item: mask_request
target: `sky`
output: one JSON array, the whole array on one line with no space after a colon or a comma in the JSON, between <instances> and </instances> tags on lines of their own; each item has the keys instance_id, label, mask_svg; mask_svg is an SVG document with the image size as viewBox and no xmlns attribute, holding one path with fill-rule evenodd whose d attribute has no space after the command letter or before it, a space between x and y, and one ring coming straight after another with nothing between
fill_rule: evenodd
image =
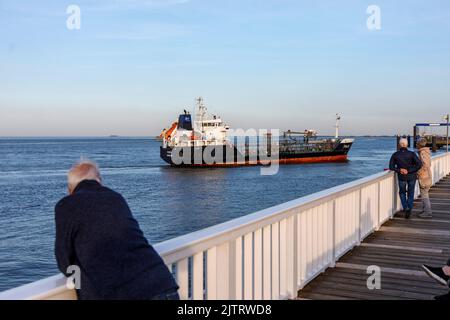
<instances>
[{"instance_id":1,"label":"sky","mask_svg":"<svg viewBox=\"0 0 450 320\"><path fill-rule=\"evenodd\" d=\"M377 135L410 133L415 122L439 122L450 109L450 2L446 0L415 1L297 0L158 0L33 1L0 0L0 136L101 136L113 134L128 136L153 136L172 123L183 109L194 110L196 97L202 96L211 112L219 115L233 128L255 128L303 130L310 127L324 134L332 134L336 112L342 114L341 133L345 135ZM366 22L370 15L366 11L370 4L380 7L380 30L368 30ZM80 29L68 29L66 21L71 17L66 11L70 4L80 7Z\"/></svg>"}]
</instances>

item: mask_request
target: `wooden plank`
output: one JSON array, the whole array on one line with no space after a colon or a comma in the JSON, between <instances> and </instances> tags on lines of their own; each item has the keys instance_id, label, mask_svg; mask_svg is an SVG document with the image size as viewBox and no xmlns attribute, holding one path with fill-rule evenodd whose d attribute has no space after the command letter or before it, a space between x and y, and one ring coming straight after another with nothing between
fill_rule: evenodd
<instances>
[{"instance_id":1,"label":"wooden plank","mask_svg":"<svg viewBox=\"0 0 450 320\"><path fill-rule=\"evenodd\" d=\"M371 290L367 288L366 282L346 282L322 281L318 280L313 285L312 283L311 288L321 288L336 291L334 290L338 290L342 292L347 291L351 292L352 295L356 295L364 299L422 299L426 300L428 299L432 299L434 295L433 293L413 292L405 291L400 288L384 288Z\"/></svg>"},{"instance_id":2,"label":"wooden plank","mask_svg":"<svg viewBox=\"0 0 450 320\"><path fill-rule=\"evenodd\" d=\"M403 275L411 275L424 277L428 277L426 273L423 271L411 270L407 269L385 268L381 267L381 272L391 273ZM367 270L368 265L353 264L349 263L338 262L336 265L337 268L346 268L350 269Z\"/></svg>"},{"instance_id":3,"label":"wooden plank","mask_svg":"<svg viewBox=\"0 0 450 320\"><path fill-rule=\"evenodd\" d=\"M386 285L390 286L392 285L398 288L404 288L405 291L416 292L421 292L422 290L434 294L438 291L444 293L448 291L446 288L434 281L432 281L428 278L402 275L401 277L395 274L384 273L382 276L382 286ZM340 268L336 268L323 274L325 275L329 281L352 281L350 280L358 281L362 281L366 282L368 276L365 271L359 270Z\"/></svg>"},{"instance_id":4,"label":"wooden plank","mask_svg":"<svg viewBox=\"0 0 450 320\"><path fill-rule=\"evenodd\" d=\"M410 251L421 252L439 253L443 253L443 249L435 249L416 247L401 246L395 245L388 245L369 243L361 243L362 248L363 247L373 247L389 249L397 249Z\"/></svg>"},{"instance_id":5,"label":"wooden plank","mask_svg":"<svg viewBox=\"0 0 450 320\"><path fill-rule=\"evenodd\" d=\"M439 219L435 219L434 217L430 219L425 220L428 222L433 223L439 223L450 224L450 220ZM418 218L410 218L409 221L416 222L420 221L424 221L424 219ZM404 218L396 217L395 217L392 219L400 221L404 220Z\"/></svg>"},{"instance_id":6,"label":"wooden plank","mask_svg":"<svg viewBox=\"0 0 450 320\"><path fill-rule=\"evenodd\" d=\"M438 260L434 259L430 259L426 260L418 259L414 261L409 261L400 258L396 260L387 260L383 257L375 258L377 257L364 257L360 255L356 256L356 255L342 260L342 262L352 264L359 264L368 266L371 265L375 265L379 266L383 268L396 269L409 269L419 271L421 270L420 265L426 261L426 263L434 265L441 265L445 264L446 260L444 259Z\"/></svg>"},{"instance_id":7,"label":"wooden plank","mask_svg":"<svg viewBox=\"0 0 450 320\"><path fill-rule=\"evenodd\" d=\"M412 228L392 227L386 227L384 226L379 229L382 231L389 231L402 233L421 234L429 234L439 236L450 236L450 231L444 230L432 230L416 229Z\"/></svg>"}]
</instances>

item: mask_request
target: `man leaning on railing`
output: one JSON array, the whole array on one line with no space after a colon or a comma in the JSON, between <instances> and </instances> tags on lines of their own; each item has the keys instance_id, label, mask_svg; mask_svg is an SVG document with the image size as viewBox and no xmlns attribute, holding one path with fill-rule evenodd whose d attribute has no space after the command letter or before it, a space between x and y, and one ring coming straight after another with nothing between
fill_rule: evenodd
<instances>
[{"instance_id":1,"label":"man leaning on railing","mask_svg":"<svg viewBox=\"0 0 450 320\"><path fill-rule=\"evenodd\" d=\"M158 254L147 241L123 197L116 192L102 185L102 180L97 165L89 161L84 161L77 164L68 172L68 187L69 195L58 202L55 208L56 236L55 247L55 253L58 266L61 272L68 276L75 270L80 271L79 283L75 283L78 299L154 299L165 300L178 299L178 287L166 265Z\"/></svg>"}]
</instances>

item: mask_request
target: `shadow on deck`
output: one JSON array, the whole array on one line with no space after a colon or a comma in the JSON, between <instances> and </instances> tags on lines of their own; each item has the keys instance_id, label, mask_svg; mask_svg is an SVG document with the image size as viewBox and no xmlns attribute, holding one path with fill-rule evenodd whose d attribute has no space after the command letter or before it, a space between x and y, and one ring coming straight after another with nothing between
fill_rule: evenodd
<instances>
[{"instance_id":1,"label":"shadow on deck","mask_svg":"<svg viewBox=\"0 0 450 320\"><path fill-rule=\"evenodd\" d=\"M421 219L416 215L421 211L420 200L416 200L414 209L410 219L406 221L400 213L393 219L385 223L379 230L367 237L363 243L342 257L336 264L336 268L329 268L301 290L297 296L301 299L431 299L435 296L447 293L449 289L438 284L424 273L421 268L422 264L441 266L445 265L450 256L450 177L446 177L434 186L430 192L433 214L433 219ZM373 265L381 267L381 289L369 290L366 283L368 278L367 267Z\"/></svg>"}]
</instances>

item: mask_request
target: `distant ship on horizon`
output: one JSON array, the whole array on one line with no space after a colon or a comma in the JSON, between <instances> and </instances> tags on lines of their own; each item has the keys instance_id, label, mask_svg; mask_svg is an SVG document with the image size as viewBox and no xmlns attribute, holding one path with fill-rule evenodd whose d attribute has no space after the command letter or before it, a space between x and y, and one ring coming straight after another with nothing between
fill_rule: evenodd
<instances>
[{"instance_id":1,"label":"distant ship on horizon","mask_svg":"<svg viewBox=\"0 0 450 320\"><path fill-rule=\"evenodd\" d=\"M307 130L299 132L289 130L284 132L276 141L272 141L273 137L269 133L266 137L265 148L260 149L259 144L257 150L252 153L247 142L243 150L236 145L230 142L228 135L230 127L224 123L220 117L208 114L202 98L197 98L196 122L192 122L192 115L186 110L178 116L178 121L173 122L169 129L164 129L159 137L162 141L160 148L160 156L164 161L173 166L192 167L200 167L264 165L273 154L277 153L278 157L269 160L284 164L294 164L328 162L345 162L354 140L346 138L339 139L339 125L340 115L336 116L336 134L334 138L325 138L319 139L315 130ZM204 158L206 153L212 156L213 160Z\"/></svg>"}]
</instances>

